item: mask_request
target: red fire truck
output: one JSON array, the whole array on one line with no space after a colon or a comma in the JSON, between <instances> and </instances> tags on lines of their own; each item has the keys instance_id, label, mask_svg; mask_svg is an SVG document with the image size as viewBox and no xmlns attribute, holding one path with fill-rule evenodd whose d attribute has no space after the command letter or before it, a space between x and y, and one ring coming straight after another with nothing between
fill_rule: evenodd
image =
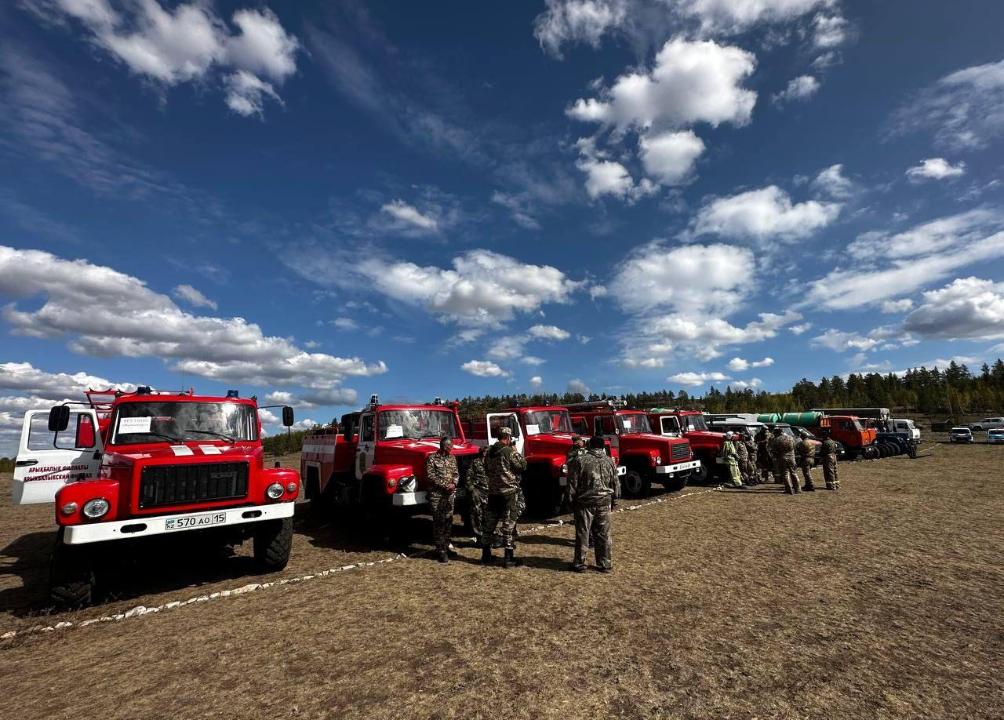
<instances>
[{"instance_id":1,"label":"red fire truck","mask_svg":"<svg viewBox=\"0 0 1004 720\"><path fill-rule=\"evenodd\" d=\"M690 443L694 456L701 461L700 468L695 470L695 478L702 483L708 481L719 475L724 474L724 466L716 462L724 442L724 433L711 431L702 412L690 410L681 410L670 408L654 408L648 411L648 416L653 432L667 437L686 438Z\"/></svg>"},{"instance_id":2,"label":"red fire truck","mask_svg":"<svg viewBox=\"0 0 1004 720\"><path fill-rule=\"evenodd\" d=\"M534 513L549 517L561 513L567 479L566 457L572 445L573 432L569 413L566 408L553 406L518 406L506 411L487 414L485 418L477 421L465 421L464 425L468 438L477 445L489 445L495 442L502 427L511 428L516 448L526 457L528 467L523 476L523 487L529 509ZM619 474L623 476L627 469L620 465L615 450L608 441L607 450L618 466Z\"/></svg>"},{"instance_id":3,"label":"red fire truck","mask_svg":"<svg viewBox=\"0 0 1004 720\"><path fill-rule=\"evenodd\" d=\"M55 502L55 518L59 528L51 569L50 595L57 604L80 605L92 601L101 552L109 553L118 541L197 532L208 542L233 544L253 539L255 561L262 572L285 568L291 552L294 505L300 489L299 474L291 469L265 468L256 398L240 398L235 390L225 397L199 396L192 392L156 392L145 386L133 393L88 391L88 403L59 405L48 411L29 411L25 417L13 481L15 503ZM284 407L283 424L293 425L293 409Z\"/></svg>"},{"instance_id":4,"label":"red fire truck","mask_svg":"<svg viewBox=\"0 0 1004 720\"><path fill-rule=\"evenodd\" d=\"M686 486L688 478L701 467L700 461L693 458L690 444L686 439L665 437L653 433L647 415L644 411L624 408L621 402L614 400L598 400L568 406L574 430L584 435L601 435L607 438L616 450L627 471L622 481L622 490L626 495L641 496L647 495L653 482L660 482L670 491L679 490Z\"/></svg>"},{"instance_id":5,"label":"red fire truck","mask_svg":"<svg viewBox=\"0 0 1004 720\"><path fill-rule=\"evenodd\" d=\"M394 512L412 512L426 506L427 479L425 472L426 458L438 449L441 436L452 438L462 483L472 460L477 456L477 447L465 439L456 404L446 405L439 399L427 404L381 404L377 396L373 395L368 406L359 411L342 416L340 426L321 428L305 437L301 457L301 469L307 497L312 500L331 502L337 510L356 508L378 513L386 519Z\"/></svg>"}]
</instances>

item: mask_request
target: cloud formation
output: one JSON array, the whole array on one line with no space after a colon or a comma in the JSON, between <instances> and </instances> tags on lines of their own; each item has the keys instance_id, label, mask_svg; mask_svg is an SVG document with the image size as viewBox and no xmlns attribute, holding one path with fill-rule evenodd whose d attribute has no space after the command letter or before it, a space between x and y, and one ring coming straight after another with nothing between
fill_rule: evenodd
<instances>
[{"instance_id":1,"label":"cloud formation","mask_svg":"<svg viewBox=\"0 0 1004 720\"><path fill-rule=\"evenodd\" d=\"M840 203L809 200L795 204L786 193L775 185L712 200L701 207L691 225L691 232L694 236L715 235L725 238L763 243L772 240L793 241L808 237L837 219L842 207Z\"/></svg>"}]
</instances>

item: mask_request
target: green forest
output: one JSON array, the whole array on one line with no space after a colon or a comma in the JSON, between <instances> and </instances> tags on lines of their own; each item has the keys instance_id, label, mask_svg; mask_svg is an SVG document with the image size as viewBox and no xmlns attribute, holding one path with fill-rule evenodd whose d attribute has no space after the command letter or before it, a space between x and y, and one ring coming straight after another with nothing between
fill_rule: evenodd
<instances>
[{"instance_id":1,"label":"green forest","mask_svg":"<svg viewBox=\"0 0 1004 720\"><path fill-rule=\"evenodd\" d=\"M903 415L932 415L948 419L975 414L998 415L1004 413L1004 361L997 359L992 365L984 364L976 374L965 365L952 362L945 370L920 368L911 370L902 375L873 373L825 377L816 382L802 378L787 393L772 393L750 389L734 390L727 386L724 391L713 388L701 396L662 390L627 394L620 396L629 407L643 408L666 406L700 410L712 413L731 412L778 412L801 411L816 407L887 407ZM540 393L493 396L469 396L459 400L461 417L465 419L481 417L487 412L497 411L515 405L564 405L592 399L606 399L614 396L597 394L589 398L577 393L554 394ZM285 433L264 439L267 453L279 455L299 451L305 432L293 432L288 437Z\"/></svg>"}]
</instances>

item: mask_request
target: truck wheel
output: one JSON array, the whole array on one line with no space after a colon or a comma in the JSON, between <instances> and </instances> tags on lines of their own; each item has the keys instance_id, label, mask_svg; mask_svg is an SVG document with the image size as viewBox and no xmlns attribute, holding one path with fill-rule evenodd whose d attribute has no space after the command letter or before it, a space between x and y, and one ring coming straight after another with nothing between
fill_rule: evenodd
<instances>
[{"instance_id":1,"label":"truck wheel","mask_svg":"<svg viewBox=\"0 0 1004 720\"><path fill-rule=\"evenodd\" d=\"M644 497L648 495L650 491L651 483L649 479L644 477L638 472L634 470L628 470L621 481L623 494L629 497Z\"/></svg>"},{"instance_id":2,"label":"truck wheel","mask_svg":"<svg viewBox=\"0 0 1004 720\"><path fill-rule=\"evenodd\" d=\"M709 466L702 458L700 466L694 473L695 481L700 484L706 484L710 479L710 471Z\"/></svg>"},{"instance_id":3,"label":"truck wheel","mask_svg":"<svg viewBox=\"0 0 1004 720\"><path fill-rule=\"evenodd\" d=\"M286 518L279 520L261 522L254 532L253 541L253 551L255 562L261 572L273 572L281 570L286 567L291 553L293 534L293 518Z\"/></svg>"},{"instance_id":4,"label":"truck wheel","mask_svg":"<svg viewBox=\"0 0 1004 720\"><path fill-rule=\"evenodd\" d=\"M60 527L50 563L50 599L57 607L74 608L88 605L92 602L95 588L95 576L91 554L88 548L68 546L63 542L64 530Z\"/></svg>"}]
</instances>

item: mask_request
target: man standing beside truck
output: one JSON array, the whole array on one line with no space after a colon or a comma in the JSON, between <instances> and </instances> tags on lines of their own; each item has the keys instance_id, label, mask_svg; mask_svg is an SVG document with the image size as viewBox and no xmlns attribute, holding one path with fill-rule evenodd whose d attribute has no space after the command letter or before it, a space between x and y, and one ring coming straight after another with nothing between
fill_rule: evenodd
<instances>
[{"instance_id":1,"label":"man standing beside truck","mask_svg":"<svg viewBox=\"0 0 1004 720\"><path fill-rule=\"evenodd\" d=\"M616 493L617 481L616 469L605 453L605 442L601 435L590 439L588 451L573 460L569 466L569 490L575 516L576 534L575 555L570 569L579 572L585 571L585 552L590 537L595 531L595 555L599 571L607 573L612 571L612 546L610 538L610 511L612 501Z\"/></svg>"},{"instance_id":2,"label":"man standing beside truck","mask_svg":"<svg viewBox=\"0 0 1004 720\"><path fill-rule=\"evenodd\" d=\"M516 562L514 557L516 532L515 528L519 513L521 475L527 468L526 459L512 446L512 430L504 426L500 431L498 441L486 452L485 467L489 482L488 521L483 533L481 562L488 565L492 560L492 546L504 548L503 567L507 569Z\"/></svg>"},{"instance_id":3,"label":"man standing beside truck","mask_svg":"<svg viewBox=\"0 0 1004 720\"><path fill-rule=\"evenodd\" d=\"M837 458L839 450L837 443L827 433L822 443L821 452L821 462L823 469L825 487L829 490L837 491L839 488L839 483L837 471Z\"/></svg>"},{"instance_id":4,"label":"man standing beside truck","mask_svg":"<svg viewBox=\"0 0 1004 720\"><path fill-rule=\"evenodd\" d=\"M811 469L813 465L815 449L808 437L803 436L796 445L796 453L798 461L798 465L803 475L804 483L802 490L811 492L815 490L811 474Z\"/></svg>"},{"instance_id":5,"label":"man standing beside truck","mask_svg":"<svg viewBox=\"0 0 1004 720\"><path fill-rule=\"evenodd\" d=\"M487 518L487 507L489 491L488 480L484 464L484 458L487 448L483 446L479 448L478 456L471 463L467 476L467 489L470 506L470 514L472 531L476 542L481 545Z\"/></svg>"},{"instance_id":6,"label":"man standing beside truck","mask_svg":"<svg viewBox=\"0 0 1004 720\"><path fill-rule=\"evenodd\" d=\"M459 473L456 458L452 455L453 441L448 437L441 437L439 450L429 456L426 462L426 472L429 483L427 498L432 514L434 540L439 563L449 563L448 558L454 511L454 504Z\"/></svg>"},{"instance_id":7,"label":"man standing beside truck","mask_svg":"<svg viewBox=\"0 0 1004 720\"><path fill-rule=\"evenodd\" d=\"M758 460L758 450L757 445L750 432L745 432L740 435L741 442L746 446L748 458L749 478L747 482L750 485L756 485L760 484L760 466Z\"/></svg>"},{"instance_id":8,"label":"man standing beside truck","mask_svg":"<svg viewBox=\"0 0 1004 720\"><path fill-rule=\"evenodd\" d=\"M785 485L785 494L798 494L800 490L795 467L795 450L792 438L784 434L780 426L775 426L773 430L773 437L769 443L774 462L774 481Z\"/></svg>"}]
</instances>

